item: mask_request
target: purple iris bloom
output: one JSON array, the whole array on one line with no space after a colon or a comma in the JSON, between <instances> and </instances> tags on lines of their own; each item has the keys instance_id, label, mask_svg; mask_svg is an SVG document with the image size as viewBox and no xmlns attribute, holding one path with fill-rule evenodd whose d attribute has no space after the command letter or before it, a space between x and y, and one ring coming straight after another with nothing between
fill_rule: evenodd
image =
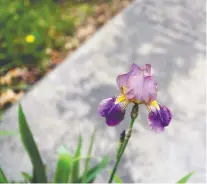
<instances>
[{"instance_id":1,"label":"purple iris bloom","mask_svg":"<svg viewBox=\"0 0 207 184\"><path fill-rule=\"evenodd\" d=\"M98 111L99 111L100 115L106 118L106 123L110 126L114 126L120 123L124 118L126 108L129 103L133 103L142 104L146 105L149 111L148 120L151 128L156 131L163 131L164 127L168 126L172 118L172 115L169 109L165 106L158 104L156 100L158 91L156 82L152 76L153 72L150 64L146 64L145 67L140 67L134 64L132 64L129 72L125 74L117 76L117 83L120 90L120 95L110 98L104 100L100 103Z\"/></svg>"},{"instance_id":2,"label":"purple iris bloom","mask_svg":"<svg viewBox=\"0 0 207 184\"><path fill-rule=\"evenodd\" d=\"M100 103L99 110L101 116L106 117L106 123L110 126L114 126L120 123L124 118L125 113L125 109L124 104L120 103L116 103L116 97L112 97L104 100Z\"/></svg>"}]
</instances>

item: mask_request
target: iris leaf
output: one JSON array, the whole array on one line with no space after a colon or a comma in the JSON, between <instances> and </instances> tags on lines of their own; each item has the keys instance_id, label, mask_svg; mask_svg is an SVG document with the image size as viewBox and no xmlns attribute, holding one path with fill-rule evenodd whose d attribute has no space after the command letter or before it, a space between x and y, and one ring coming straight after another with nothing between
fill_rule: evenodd
<instances>
[{"instance_id":1,"label":"iris leaf","mask_svg":"<svg viewBox=\"0 0 207 184\"><path fill-rule=\"evenodd\" d=\"M78 158L81 156L82 140L82 138L83 137L79 136L78 145L76 151L76 152L73 159L74 159L72 171L71 182L72 183L76 182L79 176L80 170L80 159L75 159Z\"/></svg>"},{"instance_id":2,"label":"iris leaf","mask_svg":"<svg viewBox=\"0 0 207 184\"><path fill-rule=\"evenodd\" d=\"M89 148L87 156L88 156L88 157L85 162L85 166L83 179L84 181L89 168L89 164L91 159L91 155L94 142L94 141L96 130L94 130L93 134L92 134Z\"/></svg>"},{"instance_id":3,"label":"iris leaf","mask_svg":"<svg viewBox=\"0 0 207 184\"><path fill-rule=\"evenodd\" d=\"M19 129L21 137L24 147L28 154L32 163L33 167L33 177L32 181L35 182L33 181L40 183L46 183L47 181L45 170L41 157L35 142L31 131L28 124L21 105L20 103L18 110L19 125Z\"/></svg>"},{"instance_id":4,"label":"iris leaf","mask_svg":"<svg viewBox=\"0 0 207 184\"><path fill-rule=\"evenodd\" d=\"M32 176L25 172L22 172L22 176L24 177L24 181L27 182L31 182L32 180Z\"/></svg>"},{"instance_id":5,"label":"iris leaf","mask_svg":"<svg viewBox=\"0 0 207 184\"><path fill-rule=\"evenodd\" d=\"M192 172L186 175L177 182L177 184L182 184L180 183L184 184L182 183L187 183L190 178L194 173L195 172Z\"/></svg>"},{"instance_id":6,"label":"iris leaf","mask_svg":"<svg viewBox=\"0 0 207 184\"><path fill-rule=\"evenodd\" d=\"M8 183L7 179L2 169L0 167L0 183Z\"/></svg>"},{"instance_id":7,"label":"iris leaf","mask_svg":"<svg viewBox=\"0 0 207 184\"><path fill-rule=\"evenodd\" d=\"M63 153L59 153L59 158L57 163L55 175L54 179L54 183L68 183L68 182L70 178L70 174L72 167L72 160L73 158L71 154L67 152L61 152Z\"/></svg>"},{"instance_id":8,"label":"iris leaf","mask_svg":"<svg viewBox=\"0 0 207 184\"><path fill-rule=\"evenodd\" d=\"M17 132L9 131L0 131L0 136L14 136L18 134Z\"/></svg>"},{"instance_id":9,"label":"iris leaf","mask_svg":"<svg viewBox=\"0 0 207 184\"><path fill-rule=\"evenodd\" d=\"M121 183L122 184L123 182L120 177L116 174L115 174L113 179L115 183ZM110 175L112 172L110 169L109 171Z\"/></svg>"},{"instance_id":10,"label":"iris leaf","mask_svg":"<svg viewBox=\"0 0 207 184\"><path fill-rule=\"evenodd\" d=\"M98 164L89 170L88 171L86 175L85 180L82 180L82 177L80 181L82 181L84 183L92 183L95 179L98 174L108 165L109 161L110 160L106 157L104 157L102 161Z\"/></svg>"}]
</instances>

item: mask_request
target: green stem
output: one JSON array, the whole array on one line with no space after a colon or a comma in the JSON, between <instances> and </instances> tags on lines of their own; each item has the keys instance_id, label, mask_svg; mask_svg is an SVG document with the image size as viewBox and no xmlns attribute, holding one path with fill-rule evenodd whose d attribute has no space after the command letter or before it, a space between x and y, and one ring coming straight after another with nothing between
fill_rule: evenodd
<instances>
[{"instance_id":1,"label":"green stem","mask_svg":"<svg viewBox=\"0 0 207 184\"><path fill-rule=\"evenodd\" d=\"M113 179L117 169L122 156L128 143L129 139L131 135L131 133L135 119L137 118L135 117L136 118L132 118L131 120L129 129L126 136L125 137L124 141L122 145L122 146L119 147L118 151L118 155L116 161L116 162L113 169L108 183L112 183Z\"/></svg>"}]
</instances>

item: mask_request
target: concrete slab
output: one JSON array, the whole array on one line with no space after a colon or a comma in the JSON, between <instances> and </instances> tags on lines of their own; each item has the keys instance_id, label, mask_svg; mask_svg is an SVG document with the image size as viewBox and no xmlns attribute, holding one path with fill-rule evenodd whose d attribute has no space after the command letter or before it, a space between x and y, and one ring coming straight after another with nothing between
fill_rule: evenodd
<instances>
[{"instance_id":1,"label":"concrete slab","mask_svg":"<svg viewBox=\"0 0 207 184\"><path fill-rule=\"evenodd\" d=\"M118 172L121 178L126 182L175 182L182 176L191 171L196 172L190 181L205 183L206 179L206 146L206 115L205 108L206 104L205 71L205 0L196 1L178 0L136 0L132 5L112 20L99 31L72 56L43 79L26 95L22 101L23 107L44 160L48 167L48 174L51 179L54 170L57 148L64 144L68 145L69 149L73 151L77 142L77 138L80 133L84 136L84 154L89 143L89 138L95 126L97 131L94 155L101 158L105 154L112 158L111 169L115 159L115 151L120 132L128 126L130 106L128 109L126 118L120 125L114 128L108 127L104 124L104 120L97 113L97 108L100 101L118 93L115 79L117 75L128 71L132 62L142 65L149 63L155 68L155 76L159 84L159 94L158 98L160 102L169 106L173 113L173 121L163 134L158 134L149 130L147 123L147 115L145 107L141 107L140 114L124 157L120 165ZM0 138L0 165L6 172L10 179L21 179L20 171L31 171L31 165L20 142L19 136L15 137ZM6 130L17 130L17 106L15 105L6 112L1 123L0 128ZM105 172L97 178L97 182L106 182L109 174Z\"/></svg>"}]
</instances>

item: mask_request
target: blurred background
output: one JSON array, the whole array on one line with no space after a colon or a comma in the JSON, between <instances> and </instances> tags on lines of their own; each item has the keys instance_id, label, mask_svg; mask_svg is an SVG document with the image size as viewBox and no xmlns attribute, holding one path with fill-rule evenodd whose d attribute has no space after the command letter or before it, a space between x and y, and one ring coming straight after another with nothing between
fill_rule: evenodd
<instances>
[{"instance_id":1,"label":"blurred background","mask_svg":"<svg viewBox=\"0 0 207 184\"><path fill-rule=\"evenodd\" d=\"M1 112L22 97L25 91L29 89L31 85L37 81L48 72L57 65L62 62L66 55L70 55L75 50L85 41L95 33L97 29L104 24L116 14L129 5L132 0L43 0L1 0L0 3L0 110Z\"/></svg>"}]
</instances>

